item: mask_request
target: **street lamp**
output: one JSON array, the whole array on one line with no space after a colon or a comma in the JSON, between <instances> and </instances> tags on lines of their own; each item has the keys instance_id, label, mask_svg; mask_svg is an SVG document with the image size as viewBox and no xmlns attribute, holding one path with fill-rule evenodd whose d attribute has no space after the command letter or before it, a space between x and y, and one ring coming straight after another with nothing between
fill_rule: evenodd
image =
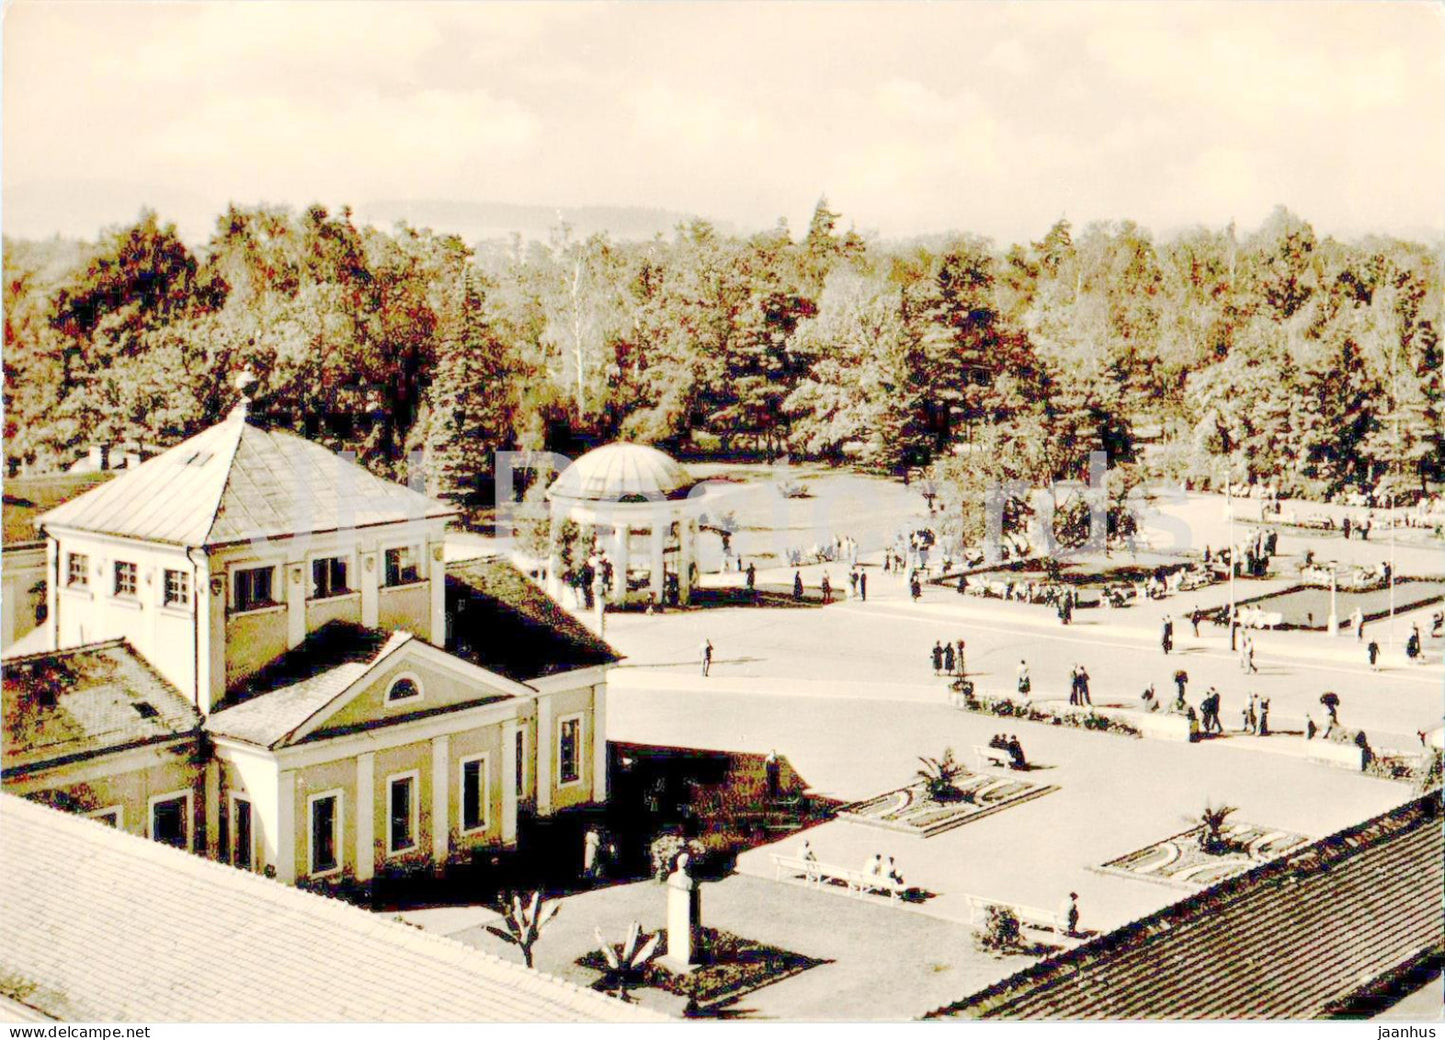
<instances>
[{"instance_id":1,"label":"street lamp","mask_svg":"<svg viewBox=\"0 0 1445 1040\"><path fill-rule=\"evenodd\" d=\"M1237 649L1237 637L1236 628L1237 614L1235 576L1237 567L1237 544L1234 508L1232 504L1232 476L1235 458L1230 454L1226 476L1226 498L1230 529L1229 566L1229 598L1230 602L1229 617L1231 651Z\"/></svg>"},{"instance_id":2,"label":"street lamp","mask_svg":"<svg viewBox=\"0 0 1445 1040\"><path fill-rule=\"evenodd\" d=\"M1336 637L1339 633L1339 627L1336 601L1337 575L1338 563L1331 563L1330 568L1330 610L1327 627L1330 635Z\"/></svg>"}]
</instances>

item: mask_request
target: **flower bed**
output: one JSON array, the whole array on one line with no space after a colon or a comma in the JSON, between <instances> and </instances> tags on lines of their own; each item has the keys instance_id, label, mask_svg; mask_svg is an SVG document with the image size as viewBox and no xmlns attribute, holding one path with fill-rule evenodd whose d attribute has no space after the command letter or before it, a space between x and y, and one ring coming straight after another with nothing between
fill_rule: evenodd
<instances>
[{"instance_id":1,"label":"flower bed","mask_svg":"<svg viewBox=\"0 0 1445 1040\"><path fill-rule=\"evenodd\" d=\"M965 710L1005 718L1013 718L1137 737L1142 735L1139 727L1126 720L1089 709L1060 711L1036 703L1015 701L1008 698L972 693L966 688L962 694L956 695L955 703Z\"/></svg>"},{"instance_id":2,"label":"flower bed","mask_svg":"<svg viewBox=\"0 0 1445 1040\"><path fill-rule=\"evenodd\" d=\"M930 796L923 781L841 808L838 816L862 823L926 837L930 837L1006 808L1057 790L1056 786L1036 784L1018 779L981 774L965 774L954 780L958 795L943 802Z\"/></svg>"},{"instance_id":3,"label":"flower bed","mask_svg":"<svg viewBox=\"0 0 1445 1040\"><path fill-rule=\"evenodd\" d=\"M1245 823L1237 823L1223 827L1223 837L1232 850L1224 854L1211 854L1201 849L1199 838L1203 827L1197 827L1106 863L1100 868L1104 871L1194 889L1204 887L1307 844L1312 839L1295 833L1265 828Z\"/></svg>"},{"instance_id":4,"label":"flower bed","mask_svg":"<svg viewBox=\"0 0 1445 1040\"><path fill-rule=\"evenodd\" d=\"M678 975L654 960L642 969L639 985L650 986L688 999L700 1009L736 998L826 962L748 939L718 929L702 928L701 963L693 972ZM592 951L577 960L579 966L603 972L609 969L600 951Z\"/></svg>"}]
</instances>

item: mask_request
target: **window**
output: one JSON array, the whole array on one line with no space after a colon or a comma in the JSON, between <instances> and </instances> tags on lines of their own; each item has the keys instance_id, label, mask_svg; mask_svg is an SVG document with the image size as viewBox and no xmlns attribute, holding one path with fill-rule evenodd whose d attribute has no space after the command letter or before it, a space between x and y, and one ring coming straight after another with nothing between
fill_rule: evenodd
<instances>
[{"instance_id":1,"label":"window","mask_svg":"<svg viewBox=\"0 0 1445 1040\"><path fill-rule=\"evenodd\" d=\"M558 774L560 785L581 782L581 734L582 718L579 714L560 719L558 741Z\"/></svg>"},{"instance_id":2,"label":"window","mask_svg":"<svg viewBox=\"0 0 1445 1040\"><path fill-rule=\"evenodd\" d=\"M340 791L311 796L309 800L310 829L309 852L309 874L315 877L337 872L341 868L338 853L340 845Z\"/></svg>"},{"instance_id":3,"label":"window","mask_svg":"<svg viewBox=\"0 0 1445 1040\"><path fill-rule=\"evenodd\" d=\"M314 560L312 564L312 599L319 599L344 594L350 591L347 581L347 560L341 556Z\"/></svg>"},{"instance_id":4,"label":"window","mask_svg":"<svg viewBox=\"0 0 1445 1040\"><path fill-rule=\"evenodd\" d=\"M394 586L414 583L420 581L419 552L415 545L385 550L385 586Z\"/></svg>"},{"instance_id":5,"label":"window","mask_svg":"<svg viewBox=\"0 0 1445 1040\"><path fill-rule=\"evenodd\" d=\"M188 607L191 599L190 586L190 576L182 570L166 569L164 573L164 605L170 607Z\"/></svg>"},{"instance_id":6,"label":"window","mask_svg":"<svg viewBox=\"0 0 1445 1040\"><path fill-rule=\"evenodd\" d=\"M118 597L135 597L137 589L137 567L134 562L116 561L114 565L114 595Z\"/></svg>"},{"instance_id":7,"label":"window","mask_svg":"<svg viewBox=\"0 0 1445 1040\"><path fill-rule=\"evenodd\" d=\"M231 863L238 868L248 870L254 869L254 834L251 804L248 799L233 796L231 806Z\"/></svg>"},{"instance_id":8,"label":"window","mask_svg":"<svg viewBox=\"0 0 1445 1040\"><path fill-rule=\"evenodd\" d=\"M419 682L416 678L409 676L403 676L396 679L389 688L386 699L388 703L419 699L422 694Z\"/></svg>"},{"instance_id":9,"label":"window","mask_svg":"<svg viewBox=\"0 0 1445 1040\"><path fill-rule=\"evenodd\" d=\"M462 831L468 833L485 830L488 824L488 756L484 754L462 759L461 764L461 775Z\"/></svg>"},{"instance_id":10,"label":"window","mask_svg":"<svg viewBox=\"0 0 1445 1040\"><path fill-rule=\"evenodd\" d=\"M387 846L389 854L396 854L415 848L417 843L417 772L388 777L388 841Z\"/></svg>"},{"instance_id":11,"label":"window","mask_svg":"<svg viewBox=\"0 0 1445 1040\"><path fill-rule=\"evenodd\" d=\"M188 791L171 794L158 796L150 800L150 836L153 840L182 849L190 849L190 807L191 797Z\"/></svg>"},{"instance_id":12,"label":"window","mask_svg":"<svg viewBox=\"0 0 1445 1040\"><path fill-rule=\"evenodd\" d=\"M67 586L74 588L87 588L89 584L88 555L72 552L67 556Z\"/></svg>"},{"instance_id":13,"label":"window","mask_svg":"<svg viewBox=\"0 0 1445 1040\"><path fill-rule=\"evenodd\" d=\"M114 806L94 811L87 814L89 818L116 829L121 829L122 821L122 806Z\"/></svg>"},{"instance_id":14,"label":"window","mask_svg":"<svg viewBox=\"0 0 1445 1040\"><path fill-rule=\"evenodd\" d=\"M235 610L239 612L251 610L274 604L273 593L273 567L262 567L235 571Z\"/></svg>"}]
</instances>

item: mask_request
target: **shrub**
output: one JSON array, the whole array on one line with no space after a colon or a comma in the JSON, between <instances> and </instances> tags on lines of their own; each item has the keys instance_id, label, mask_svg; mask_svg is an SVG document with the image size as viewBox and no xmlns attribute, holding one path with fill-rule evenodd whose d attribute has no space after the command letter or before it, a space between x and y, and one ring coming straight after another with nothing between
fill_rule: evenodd
<instances>
[{"instance_id":1,"label":"shrub","mask_svg":"<svg viewBox=\"0 0 1445 1040\"><path fill-rule=\"evenodd\" d=\"M678 833L664 833L654 839L649 848L653 877L660 882L665 881L674 868L677 857L683 852L687 852L694 867L701 867L706 851L704 845L696 839L685 839Z\"/></svg>"},{"instance_id":2,"label":"shrub","mask_svg":"<svg viewBox=\"0 0 1445 1040\"><path fill-rule=\"evenodd\" d=\"M1022 935L1020 922L1016 914L1010 908L994 905L988 907L984 921L976 934L976 940L979 947L985 950L1001 952L1017 949L1021 942Z\"/></svg>"}]
</instances>

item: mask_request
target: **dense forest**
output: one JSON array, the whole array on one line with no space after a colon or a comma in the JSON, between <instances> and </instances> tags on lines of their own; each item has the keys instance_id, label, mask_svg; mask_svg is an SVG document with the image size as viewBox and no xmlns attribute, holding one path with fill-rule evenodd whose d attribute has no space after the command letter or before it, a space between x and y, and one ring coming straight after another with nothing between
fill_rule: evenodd
<instances>
[{"instance_id":1,"label":"dense forest","mask_svg":"<svg viewBox=\"0 0 1445 1040\"><path fill-rule=\"evenodd\" d=\"M824 199L801 237L784 225L750 237L726 236L702 220L678 227L670 240L619 242L557 229L550 242L464 243L456 237L397 224L390 232L356 224L349 212L231 207L202 248L191 248L154 212L93 242L5 241L5 450L10 468L59 469L97 442L171 443L219 420L235 400L234 376L249 365L260 378L254 410L401 479L420 457L432 492L475 505L489 499L490 452L502 448L576 450L620 437L683 452L826 460L952 484L1082 477L1090 450L1107 450L1111 464L1135 468L1144 457L1154 477L1208 484L1224 476L1275 483L1283 494L1321 496L1388 483L1404 495L1445 473L1441 392L1442 261L1425 246L1383 237L1342 244L1282 208L1252 233L1198 227L1161 242L1129 221L1075 229L1062 219L1035 241L1003 247L973 236L881 243L844 231Z\"/></svg>"}]
</instances>

